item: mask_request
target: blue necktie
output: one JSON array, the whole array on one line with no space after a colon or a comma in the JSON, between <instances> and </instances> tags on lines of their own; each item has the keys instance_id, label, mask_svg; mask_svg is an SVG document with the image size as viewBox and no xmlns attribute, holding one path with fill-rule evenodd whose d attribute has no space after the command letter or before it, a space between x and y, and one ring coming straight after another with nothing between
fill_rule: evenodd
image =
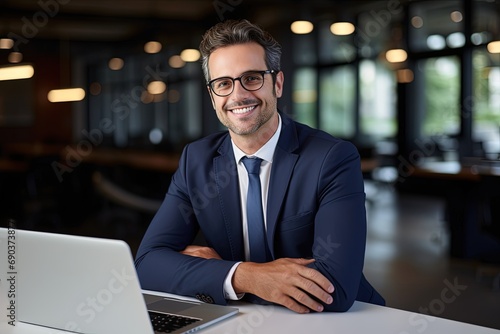
<instances>
[{"instance_id":1,"label":"blue necktie","mask_svg":"<svg viewBox=\"0 0 500 334\"><path fill-rule=\"evenodd\" d=\"M247 195L247 220L250 251L250 261L255 262L266 262L266 252L267 246L262 205L261 192L261 185L259 175L262 159L258 158L253 158L243 157L242 161L248 173L249 179L249 183Z\"/></svg>"}]
</instances>

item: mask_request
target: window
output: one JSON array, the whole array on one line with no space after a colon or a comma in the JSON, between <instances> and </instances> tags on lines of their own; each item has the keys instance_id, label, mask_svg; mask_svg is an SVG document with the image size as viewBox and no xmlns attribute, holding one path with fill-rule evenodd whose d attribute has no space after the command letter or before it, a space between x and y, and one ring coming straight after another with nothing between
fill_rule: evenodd
<instances>
[{"instance_id":1,"label":"window","mask_svg":"<svg viewBox=\"0 0 500 334\"><path fill-rule=\"evenodd\" d=\"M414 141L421 137L437 141L441 149L464 155L476 154L476 145L470 141L482 142L485 152L500 152L500 102L499 83L500 59L497 54L487 53L486 46L489 42L500 39L499 0L475 0L468 2L461 0L444 1L412 1L395 7L385 2L372 2L356 12L335 16L322 15L311 35L292 37L299 49L294 50L293 64L296 68L293 79L293 111L297 120L322 129L336 136L346 138L358 143L369 141L375 145L382 140L392 141L398 136L399 151L404 155L413 149ZM339 36L333 35L330 29L331 22L354 19L356 30L353 35ZM401 48L406 51L408 58L402 62L386 63L384 57L387 50ZM472 103L471 116L467 118L462 112L469 111L466 103ZM473 57L473 78L470 72L471 53ZM317 59L311 51L317 49ZM472 139L469 130L472 125ZM473 82L473 92L469 91Z\"/></svg>"},{"instance_id":2,"label":"window","mask_svg":"<svg viewBox=\"0 0 500 334\"><path fill-rule=\"evenodd\" d=\"M473 139L482 144L482 148L487 158L497 158L500 151L500 57L495 57L482 48L474 51L473 56L473 67L474 71L473 78L473 86L474 95L470 102L473 103Z\"/></svg>"},{"instance_id":3,"label":"window","mask_svg":"<svg viewBox=\"0 0 500 334\"><path fill-rule=\"evenodd\" d=\"M360 79L360 117L361 133L376 138L386 138L395 136L397 131L396 116L396 87L395 78L393 72L377 61L367 60L363 60L360 64L359 81Z\"/></svg>"},{"instance_id":4,"label":"window","mask_svg":"<svg viewBox=\"0 0 500 334\"><path fill-rule=\"evenodd\" d=\"M350 65L346 65L320 71L320 121L319 128L336 136L346 138L352 138L355 134L355 93L356 83L355 68Z\"/></svg>"},{"instance_id":5,"label":"window","mask_svg":"<svg viewBox=\"0 0 500 334\"><path fill-rule=\"evenodd\" d=\"M473 2L474 8L474 15L472 23L472 31L471 42L478 46L473 52L473 97L470 102L473 104L472 131L472 139L476 142L480 144L482 156L492 159L498 159L500 152L500 54L495 54L489 53L484 46L491 41L500 40L500 1L476 1Z\"/></svg>"},{"instance_id":6,"label":"window","mask_svg":"<svg viewBox=\"0 0 500 334\"><path fill-rule=\"evenodd\" d=\"M460 65L458 57L454 56L446 57L431 58L419 61L419 67L424 80L424 104L422 112L423 120L421 131L423 136L457 135L460 130Z\"/></svg>"},{"instance_id":7,"label":"window","mask_svg":"<svg viewBox=\"0 0 500 334\"><path fill-rule=\"evenodd\" d=\"M295 119L298 121L313 127L317 127L316 121L317 109L317 88L316 77L317 77L315 69L311 68L299 68L295 73L293 87L293 94L292 98L294 105Z\"/></svg>"},{"instance_id":8,"label":"window","mask_svg":"<svg viewBox=\"0 0 500 334\"><path fill-rule=\"evenodd\" d=\"M88 103L89 117L88 122L90 129L97 129L102 131L105 137L104 145L119 147L132 147L142 149L177 149L186 141L201 136L201 98L191 98L195 96L201 96L201 70L198 63L186 63L183 68L170 68L167 64L167 57L151 57L147 55L135 55L125 59L123 68L119 70L110 70L105 61L88 65L89 69L90 94ZM159 81L165 84L162 90L155 94L149 92L148 85L153 81Z\"/></svg>"}]
</instances>

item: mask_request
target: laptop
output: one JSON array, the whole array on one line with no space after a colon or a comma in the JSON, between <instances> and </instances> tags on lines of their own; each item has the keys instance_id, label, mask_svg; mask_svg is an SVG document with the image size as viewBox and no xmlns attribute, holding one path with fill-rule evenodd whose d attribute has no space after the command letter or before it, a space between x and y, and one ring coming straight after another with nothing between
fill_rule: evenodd
<instances>
[{"instance_id":1,"label":"laptop","mask_svg":"<svg viewBox=\"0 0 500 334\"><path fill-rule=\"evenodd\" d=\"M0 227L0 248L2 249L0 261L0 286L2 297L7 296L7 285L12 289L10 283L15 282L16 321L79 333L105 334L114 333L126 334L167 333L191 333L239 313L238 309L233 307L202 303L193 298L189 299L178 298L167 294L159 295L142 291L136 273L130 248L126 242L117 240L22 230L8 230ZM9 248L10 254L15 255L15 261L10 263L4 250L15 243L15 248ZM170 322L162 331L153 329L153 322L165 325L165 321Z\"/></svg>"}]
</instances>

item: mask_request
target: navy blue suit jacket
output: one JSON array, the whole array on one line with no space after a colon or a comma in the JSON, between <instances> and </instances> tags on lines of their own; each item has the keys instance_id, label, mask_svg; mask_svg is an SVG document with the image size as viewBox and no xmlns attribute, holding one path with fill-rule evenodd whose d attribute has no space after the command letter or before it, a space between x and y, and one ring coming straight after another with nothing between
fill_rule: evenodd
<instances>
[{"instance_id":1,"label":"navy blue suit jacket","mask_svg":"<svg viewBox=\"0 0 500 334\"><path fill-rule=\"evenodd\" d=\"M366 240L366 221L364 188L358 151L352 144L296 122L281 113L282 128L272 164L267 205L267 241L273 258L313 258L317 260L309 266L319 271L333 283L335 290L332 295L334 302L325 306L325 311L347 311L355 300L384 305L384 300L367 281L362 273ZM244 261L244 256L238 176L230 138L228 131L211 135L186 146L180 159L178 169L173 176L165 199L146 232L136 255L136 267L142 288L196 297L220 304L226 304L223 292L223 282L231 267L238 261ZM206 259L184 255L179 252L192 243L200 228L210 248L211 246L224 260Z\"/></svg>"}]
</instances>

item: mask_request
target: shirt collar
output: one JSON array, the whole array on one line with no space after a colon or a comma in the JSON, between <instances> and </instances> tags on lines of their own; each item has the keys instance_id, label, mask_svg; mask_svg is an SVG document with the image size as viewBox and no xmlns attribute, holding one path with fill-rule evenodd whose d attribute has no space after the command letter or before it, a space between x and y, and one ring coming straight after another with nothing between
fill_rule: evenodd
<instances>
[{"instance_id":1,"label":"shirt collar","mask_svg":"<svg viewBox=\"0 0 500 334\"><path fill-rule=\"evenodd\" d=\"M280 135L281 129L281 118L278 112L278 125L277 129L271 138L256 152L250 156L260 158L269 163L272 163L275 150ZM231 138L234 155L236 161L238 164L242 157L247 156L243 151L238 148Z\"/></svg>"}]
</instances>

